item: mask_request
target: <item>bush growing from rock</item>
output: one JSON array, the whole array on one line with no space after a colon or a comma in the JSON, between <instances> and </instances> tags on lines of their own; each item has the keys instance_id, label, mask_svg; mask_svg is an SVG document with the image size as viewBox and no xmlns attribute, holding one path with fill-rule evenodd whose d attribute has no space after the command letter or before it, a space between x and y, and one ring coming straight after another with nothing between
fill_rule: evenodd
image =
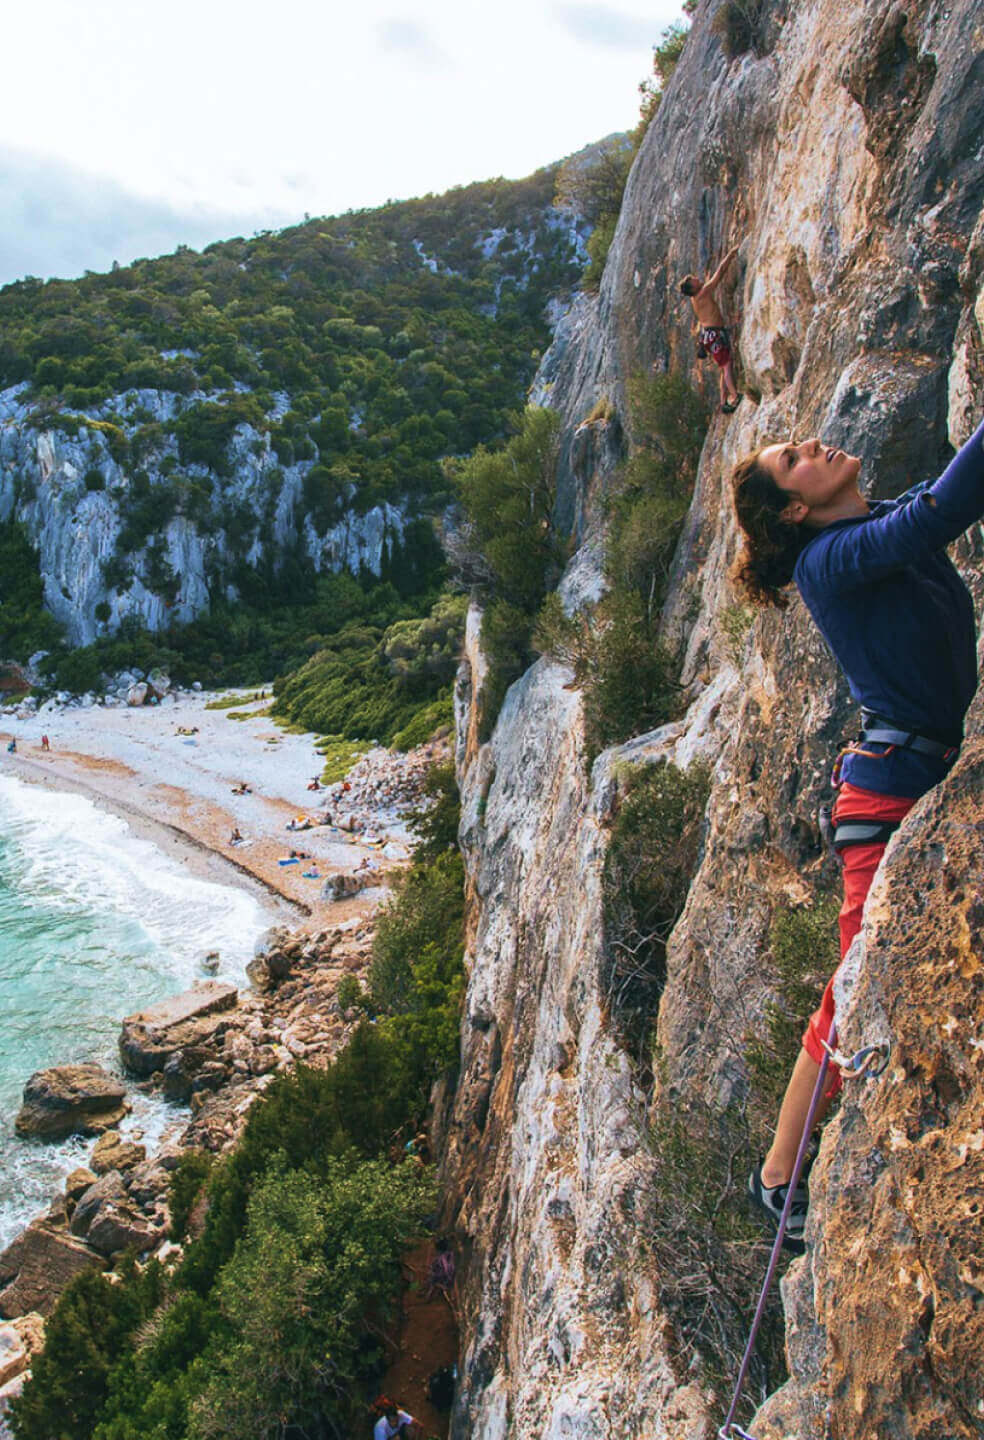
<instances>
[{"instance_id":1,"label":"bush growing from rock","mask_svg":"<svg viewBox=\"0 0 984 1440\"><path fill-rule=\"evenodd\" d=\"M764 1034L746 1036L744 1053L752 1078L751 1107L762 1141L767 1139L800 1047L801 1037L825 985L840 963L837 920L839 905L835 897L819 895L811 906L777 910L770 927L767 947L774 979L775 998L765 1003Z\"/></svg>"},{"instance_id":2,"label":"bush growing from rock","mask_svg":"<svg viewBox=\"0 0 984 1440\"><path fill-rule=\"evenodd\" d=\"M388 1162L364 1161L356 1165L332 1159L316 1177L302 1170L273 1167L258 1184L249 1200L244 1235L217 1286L218 1302L228 1333L205 1353L205 1384L192 1405L190 1433L197 1440L264 1440L280 1431L285 1417L304 1430L326 1411L353 1424L361 1414L357 1385L367 1374L362 1342L368 1313L384 1321L399 1285L401 1252L417 1231L432 1199L430 1185L410 1163L395 1170Z\"/></svg>"},{"instance_id":3,"label":"bush growing from rock","mask_svg":"<svg viewBox=\"0 0 984 1440\"><path fill-rule=\"evenodd\" d=\"M726 0L714 16L712 27L721 39L723 49L728 59L732 60L752 49L759 51L763 40L763 26L765 18L765 0Z\"/></svg>"},{"instance_id":4,"label":"bush growing from rock","mask_svg":"<svg viewBox=\"0 0 984 1440\"><path fill-rule=\"evenodd\" d=\"M358 980L354 975L345 974L339 982L336 992L336 999L339 1007L343 1012L356 1008L362 1008L367 998Z\"/></svg>"},{"instance_id":5,"label":"bush growing from rock","mask_svg":"<svg viewBox=\"0 0 984 1440\"><path fill-rule=\"evenodd\" d=\"M168 1194L168 1207L170 1215L169 1238L174 1241L179 1241L184 1237L192 1209L214 1165L214 1157L203 1151L189 1150L183 1154L171 1175Z\"/></svg>"},{"instance_id":6,"label":"bush growing from rock","mask_svg":"<svg viewBox=\"0 0 984 1440\"><path fill-rule=\"evenodd\" d=\"M632 451L617 480L610 500L605 566L609 588L602 600L568 617L558 597L548 595L532 637L537 648L573 667L576 684L583 686L586 747L589 762L605 747L657 727L673 717L678 701L677 662L659 639L659 624L673 557L691 498L704 435L707 408L682 377L670 374L653 377L636 376L628 385Z\"/></svg>"},{"instance_id":7,"label":"bush growing from rock","mask_svg":"<svg viewBox=\"0 0 984 1440\"><path fill-rule=\"evenodd\" d=\"M111 1371L131 1348L135 1330L152 1312L162 1293L162 1277L158 1266L151 1264L141 1273L134 1265L124 1269L121 1284L113 1284L100 1272L88 1272L78 1277L67 1287L46 1327L44 1351L32 1362L30 1381L10 1407L9 1417L18 1440L92 1440L93 1430L107 1398Z\"/></svg>"},{"instance_id":8,"label":"bush growing from rock","mask_svg":"<svg viewBox=\"0 0 984 1440\"><path fill-rule=\"evenodd\" d=\"M642 1066L649 1065L649 1037L653 1033L666 976L665 964L666 942L683 909L700 854L704 813L711 784L706 767L696 762L685 772L668 763L635 766L623 782L623 792L606 857L603 877L606 948L602 981L614 1022Z\"/></svg>"},{"instance_id":9,"label":"bush growing from rock","mask_svg":"<svg viewBox=\"0 0 984 1440\"><path fill-rule=\"evenodd\" d=\"M660 1304L670 1323L665 1336L679 1376L698 1380L717 1394L719 1404L724 1406L740 1361L772 1242L745 1202L745 1183L755 1157L745 1118L738 1110L719 1113L674 1091L661 1093L651 1113L648 1142L652 1165L643 1228L650 1238L649 1263L658 1280ZM746 1394L765 1396L785 1379L783 1312L778 1287L773 1288L752 1362ZM747 1424L756 1405L750 1398L738 1419Z\"/></svg>"}]
</instances>

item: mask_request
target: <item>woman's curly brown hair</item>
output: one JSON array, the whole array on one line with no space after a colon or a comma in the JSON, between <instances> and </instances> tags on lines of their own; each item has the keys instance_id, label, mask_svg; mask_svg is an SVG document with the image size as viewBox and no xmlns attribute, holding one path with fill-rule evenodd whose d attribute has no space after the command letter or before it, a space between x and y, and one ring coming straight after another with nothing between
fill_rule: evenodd
<instances>
[{"instance_id":1,"label":"woman's curly brown hair","mask_svg":"<svg viewBox=\"0 0 984 1440\"><path fill-rule=\"evenodd\" d=\"M784 591L791 581L798 557L814 534L799 525L783 519L782 515L791 497L777 485L770 472L760 463L760 450L745 457L736 464L732 473L732 487L736 516L745 537L745 545L734 571L734 577L755 604L786 608L790 599Z\"/></svg>"}]
</instances>

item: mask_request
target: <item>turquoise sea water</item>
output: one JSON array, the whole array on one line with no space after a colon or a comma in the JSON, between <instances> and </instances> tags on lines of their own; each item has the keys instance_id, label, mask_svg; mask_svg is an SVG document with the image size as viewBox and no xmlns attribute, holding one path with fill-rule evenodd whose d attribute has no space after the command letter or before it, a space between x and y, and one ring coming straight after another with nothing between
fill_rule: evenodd
<instances>
[{"instance_id":1,"label":"turquoise sea water","mask_svg":"<svg viewBox=\"0 0 984 1440\"><path fill-rule=\"evenodd\" d=\"M208 951L220 951L221 977L241 982L255 939L271 919L260 903L242 891L191 877L178 860L133 834L124 820L102 812L84 797L46 791L0 774L0 1248L49 1203L69 1171L84 1161L94 1142L76 1139L56 1145L17 1139L13 1127L25 1082L38 1068L95 1058L115 1070L120 1018L162 997L186 988L203 975L201 962ZM135 1108L127 1128L140 1128L151 1142L175 1114L160 1101L131 1092Z\"/></svg>"}]
</instances>

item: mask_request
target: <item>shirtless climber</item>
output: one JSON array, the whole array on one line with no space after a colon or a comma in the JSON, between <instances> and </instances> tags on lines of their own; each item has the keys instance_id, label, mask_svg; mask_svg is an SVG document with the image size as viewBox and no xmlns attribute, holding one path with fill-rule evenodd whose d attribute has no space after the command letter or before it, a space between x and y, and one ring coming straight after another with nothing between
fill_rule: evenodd
<instances>
[{"instance_id":1,"label":"shirtless climber","mask_svg":"<svg viewBox=\"0 0 984 1440\"><path fill-rule=\"evenodd\" d=\"M725 325L724 318L716 297L716 291L727 268L736 255L739 247L735 246L729 251L713 274L703 283L696 275L687 275L681 283L681 292L691 300L699 327L698 342L700 357L708 353L718 366L721 404L721 411L730 415L737 407L741 398L736 385L729 332Z\"/></svg>"}]
</instances>

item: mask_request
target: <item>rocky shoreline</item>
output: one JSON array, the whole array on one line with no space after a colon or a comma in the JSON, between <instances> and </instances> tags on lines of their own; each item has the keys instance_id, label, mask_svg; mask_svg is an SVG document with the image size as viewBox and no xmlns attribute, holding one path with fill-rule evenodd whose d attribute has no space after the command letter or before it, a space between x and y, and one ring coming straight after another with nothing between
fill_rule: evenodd
<instances>
[{"instance_id":1,"label":"rocky shoreline","mask_svg":"<svg viewBox=\"0 0 984 1440\"><path fill-rule=\"evenodd\" d=\"M206 982L123 1020L119 1044L126 1085L96 1065L57 1067L30 1078L18 1122L18 1133L51 1137L74 1133L101 1133L87 1165L71 1173L61 1194L0 1255L0 1415L29 1377L31 1358L43 1345L44 1324L70 1280L87 1269L107 1270L128 1251L174 1264L183 1250L169 1239L168 1189L172 1172L189 1150L221 1155L237 1143L252 1104L276 1076L299 1061L324 1066L345 1045L361 1014L356 1010L342 1011L337 998L338 983L347 975L364 978L370 959L371 921L365 918L310 934L279 927L265 936L250 967L251 989L243 992L221 982ZM156 1091L168 1099L190 1105L191 1118L179 1133L148 1157L145 1147L110 1127L124 1114L126 1086Z\"/></svg>"},{"instance_id":2,"label":"rocky shoreline","mask_svg":"<svg viewBox=\"0 0 984 1440\"><path fill-rule=\"evenodd\" d=\"M363 1012L341 1007L338 988L345 976L364 981L370 962L373 916L397 857L369 852L354 870L339 871L338 923L301 930L278 924L262 936L247 970L247 990L218 980L199 980L192 988L124 1018L119 1035L120 1075L92 1063L54 1067L30 1077L16 1124L18 1135L44 1140L79 1134L98 1137L86 1164L72 1172L46 1212L34 1218L0 1255L0 1440L7 1440L2 1414L29 1378L31 1358L43 1346L44 1324L70 1280L86 1270L111 1270L128 1251L176 1265L183 1252L169 1237L168 1192L172 1173L189 1151L223 1155L237 1144L251 1106L278 1074L300 1062L323 1067L344 1047ZM424 774L447 756L447 745L438 741L402 756L373 749L353 766L346 781L323 792L338 826L358 833L391 830L398 815L421 801ZM129 1093L141 1091L190 1110L190 1117L149 1155L139 1131L123 1134L117 1128L130 1109Z\"/></svg>"}]
</instances>

